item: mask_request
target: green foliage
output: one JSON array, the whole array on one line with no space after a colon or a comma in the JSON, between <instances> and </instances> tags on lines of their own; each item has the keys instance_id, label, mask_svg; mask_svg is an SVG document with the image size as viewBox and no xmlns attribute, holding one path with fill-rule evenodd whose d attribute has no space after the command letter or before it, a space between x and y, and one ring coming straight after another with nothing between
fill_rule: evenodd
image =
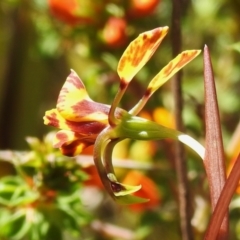
<instances>
[{"instance_id":1,"label":"green foliage","mask_svg":"<svg viewBox=\"0 0 240 240\"><path fill-rule=\"evenodd\" d=\"M1 178L0 183L0 207L1 211L0 218L0 235L1 239L9 239L13 240L24 239L29 240L44 239L49 240L57 237L57 239L64 239L64 232L68 232L79 235L82 226L88 223L90 215L86 213L81 202L80 196L81 182L88 177L80 168L79 164L61 156L57 151L53 151L50 140L53 133L49 133L42 143L36 138L26 138L33 151L25 152L13 152L13 162L18 174Z\"/></svg>"}]
</instances>

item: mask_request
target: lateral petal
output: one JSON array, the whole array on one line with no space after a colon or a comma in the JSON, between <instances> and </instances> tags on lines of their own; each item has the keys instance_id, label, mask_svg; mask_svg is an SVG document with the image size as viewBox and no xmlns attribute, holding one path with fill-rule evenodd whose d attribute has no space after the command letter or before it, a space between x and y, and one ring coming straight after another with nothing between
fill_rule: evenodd
<instances>
[{"instance_id":1,"label":"lateral petal","mask_svg":"<svg viewBox=\"0 0 240 240\"><path fill-rule=\"evenodd\" d=\"M181 53L166 65L152 80L149 84L147 89L147 93L148 92L152 94L161 86L166 82L177 72L181 69L187 64L193 60L194 58L200 54L201 50L186 50L188 51L184 51Z\"/></svg>"},{"instance_id":2,"label":"lateral petal","mask_svg":"<svg viewBox=\"0 0 240 240\"><path fill-rule=\"evenodd\" d=\"M45 112L45 116L43 117L44 121L44 124L50 126L67 130L71 130L69 126L66 124L66 120L60 115L57 109L52 109L50 110L49 110Z\"/></svg>"},{"instance_id":3,"label":"lateral petal","mask_svg":"<svg viewBox=\"0 0 240 240\"><path fill-rule=\"evenodd\" d=\"M140 34L136 39L132 41L124 52L119 62L117 70L118 74L122 81L126 82L124 83L129 83L136 74L146 63L151 57L158 47L163 39L166 35L168 31L168 27L160 27Z\"/></svg>"},{"instance_id":4,"label":"lateral petal","mask_svg":"<svg viewBox=\"0 0 240 240\"><path fill-rule=\"evenodd\" d=\"M63 155L70 156L75 156L80 154L84 148L91 145L95 142L95 138L86 138L82 137L75 133L71 131L64 130L60 130L62 131L57 132L53 141L53 145L55 148L59 148Z\"/></svg>"},{"instance_id":5,"label":"lateral petal","mask_svg":"<svg viewBox=\"0 0 240 240\"><path fill-rule=\"evenodd\" d=\"M53 110L46 111L44 118L44 124L58 128L64 130L69 130L78 134L81 136L86 136L92 138L96 138L99 133L107 126L107 123L95 121L79 122L70 121L63 118L61 114L59 113L57 109L51 109Z\"/></svg>"}]
</instances>

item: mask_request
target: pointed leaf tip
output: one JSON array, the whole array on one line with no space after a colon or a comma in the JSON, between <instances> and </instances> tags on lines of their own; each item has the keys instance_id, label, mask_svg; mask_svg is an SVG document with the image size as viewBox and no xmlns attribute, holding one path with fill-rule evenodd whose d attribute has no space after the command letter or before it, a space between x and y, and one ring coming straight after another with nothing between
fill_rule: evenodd
<instances>
[{"instance_id":1,"label":"pointed leaf tip","mask_svg":"<svg viewBox=\"0 0 240 240\"><path fill-rule=\"evenodd\" d=\"M206 137L206 151L205 155L204 164L206 171L209 184L210 191L211 205L213 210L214 210L218 201L225 183L226 179L225 159L224 152L222 136L220 120L219 113L215 83L214 78L214 74L211 60L210 53L206 46L204 49L204 81L205 103L205 115ZM228 226L229 224L228 215L226 212L224 219L220 228L219 233L223 236L228 236Z\"/></svg>"}]
</instances>

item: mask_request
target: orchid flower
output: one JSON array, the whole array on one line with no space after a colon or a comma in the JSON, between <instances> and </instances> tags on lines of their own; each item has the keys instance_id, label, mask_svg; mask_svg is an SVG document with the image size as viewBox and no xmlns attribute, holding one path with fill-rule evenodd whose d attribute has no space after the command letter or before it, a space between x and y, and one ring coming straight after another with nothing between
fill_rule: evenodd
<instances>
[{"instance_id":1,"label":"orchid flower","mask_svg":"<svg viewBox=\"0 0 240 240\"><path fill-rule=\"evenodd\" d=\"M168 31L168 27L160 27L140 34L135 40L133 40L124 52L118 64L117 70L120 80L120 86L115 98L111 106L93 101L89 96L83 83L76 73L72 70L61 90L58 99L56 108L51 110L47 111L44 117L44 124L62 129L55 135L54 147L59 148L65 156L74 156L80 154L82 150L86 147L94 144L94 161L103 184L112 198L121 203L134 203L147 201L147 200L130 195L139 190L142 186L131 186L119 183L115 175L112 163L112 152L116 144L124 139L129 138L135 140L158 140L168 138L180 141L192 148L203 160L204 154L204 147L194 139L187 135L170 128L165 127L154 122L137 116L153 93L173 76L177 72L196 57L202 51L198 50L190 50L184 51L177 56L164 67L150 82L145 93L138 103L129 111L123 109L118 107L120 101L132 79L151 57L166 35Z\"/></svg>"}]
</instances>

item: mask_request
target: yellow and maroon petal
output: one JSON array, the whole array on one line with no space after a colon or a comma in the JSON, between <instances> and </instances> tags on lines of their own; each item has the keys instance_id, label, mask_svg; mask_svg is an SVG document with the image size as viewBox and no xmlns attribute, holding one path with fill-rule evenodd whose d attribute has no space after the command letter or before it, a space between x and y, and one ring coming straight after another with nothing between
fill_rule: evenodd
<instances>
[{"instance_id":1,"label":"yellow and maroon petal","mask_svg":"<svg viewBox=\"0 0 240 240\"><path fill-rule=\"evenodd\" d=\"M130 82L132 79L136 74L146 63L151 57L158 47L163 39L166 35L168 31L168 27L160 27L143 33L138 36L135 40L133 40L124 52L119 62L117 70L122 82L123 81L126 83Z\"/></svg>"},{"instance_id":2,"label":"yellow and maroon petal","mask_svg":"<svg viewBox=\"0 0 240 240\"><path fill-rule=\"evenodd\" d=\"M66 118L67 119L73 121L79 122L88 121L96 121L101 122L107 124L108 122L108 114L111 106L100 103L92 101L83 100L76 103L76 104L72 106L72 111L76 114L74 118L73 115L70 119L67 115ZM67 111L66 109L65 113Z\"/></svg>"},{"instance_id":3,"label":"yellow and maroon petal","mask_svg":"<svg viewBox=\"0 0 240 240\"><path fill-rule=\"evenodd\" d=\"M87 92L83 83L75 71L71 70L71 72L67 78L60 92L57 103L57 108L59 112L63 113L69 108L74 105L80 100L80 101L84 99L92 101L91 100L89 97ZM71 115L71 112L68 114Z\"/></svg>"},{"instance_id":4,"label":"yellow and maroon petal","mask_svg":"<svg viewBox=\"0 0 240 240\"><path fill-rule=\"evenodd\" d=\"M54 139L53 144L54 147L60 149L63 155L70 156L75 156L80 154L84 148L85 148L91 145L95 142L95 138L85 138L71 131L64 130L60 130L62 131L57 132Z\"/></svg>"},{"instance_id":5,"label":"yellow and maroon petal","mask_svg":"<svg viewBox=\"0 0 240 240\"><path fill-rule=\"evenodd\" d=\"M72 142L72 141L76 139L76 134L74 132L66 130L60 130L62 131L58 131L55 136L53 140L53 145L55 148L59 148L63 146L64 144L68 143L68 144Z\"/></svg>"},{"instance_id":6,"label":"yellow and maroon petal","mask_svg":"<svg viewBox=\"0 0 240 240\"><path fill-rule=\"evenodd\" d=\"M84 121L98 121L106 123L108 118L108 114L110 106L92 101L89 96L84 85L78 75L72 69L71 72L63 86L60 92L57 103L57 108L59 112L64 118L68 120L77 122Z\"/></svg>"},{"instance_id":7,"label":"yellow and maroon petal","mask_svg":"<svg viewBox=\"0 0 240 240\"><path fill-rule=\"evenodd\" d=\"M62 154L66 156L73 157L81 154L82 150L87 147L91 145L92 144L82 142L82 141L78 139L68 144L67 143L63 145L63 146L59 148Z\"/></svg>"},{"instance_id":8,"label":"yellow and maroon petal","mask_svg":"<svg viewBox=\"0 0 240 240\"><path fill-rule=\"evenodd\" d=\"M107 126L107 124L99 121L77 122L71 121L64 119L58 111L57 109L51 109L53 110L46 111L44 118L44 124L58 128L64 130L69 130L78 134L82 136L92 138L96 138L99 133Z\"/></svg>"},{"instance_id":9,"label":"yellow and maroon petal","mask_svg":"<svg viewBox=\"0 0 240 240\"><path fill-rule=\"evenodd\" d=\"M152 80L148 86L147 91L148 92L152 94L153 93L161 86L167 81L176 73L181 69L187 64L193 60L194 58L200 54L201 50L188 50L181 53L166 65Z\"/></svg>"},{"instance_id":10,"label":"yellow and maroon petal","mask_svg":"<svg viewBox=\"0 0 240 240\"><path fill-rule=\"evenodd\" d=\"M165 83L176 73L197 56L200 54L201 50L188 50L181 53L166 65L152 80L149 84L145 93L141 100L128 112L132 114L136 115L140 112L147 102L148 100L155 91Z\"/></svg>"},{"instance_id":11,"label":"yellow and maroon petal","mask_svg":"<svg viewBox=\"0 0 240 240\"><path fill-rule=\"evenodd\" d=\"M50 110L45 112L45 116L43 117L44 121L44 124L50 126L52 126L58 128L67 130L71 130L69 126L66 124L66 120L60 115L57 109L52 109Z\"/></svg>"}]
</instances>

